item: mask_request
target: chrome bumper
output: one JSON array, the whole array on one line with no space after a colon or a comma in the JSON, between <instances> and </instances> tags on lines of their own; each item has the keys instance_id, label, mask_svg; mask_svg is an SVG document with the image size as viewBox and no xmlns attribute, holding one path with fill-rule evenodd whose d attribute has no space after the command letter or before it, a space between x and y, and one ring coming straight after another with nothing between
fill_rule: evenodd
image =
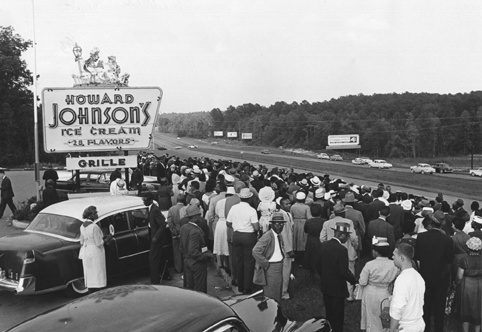
<instances>
[{"instance_id":1,"label":"chrome bumper","mask_svg":"<svg viewBox=\"0 0 482 332\"><path fill-rule=\"evenodd\" d=\"M4 290L17 293L18 294L26 295L35 293L35 277L27 277L25 278L20 278L19 281L14 280L5 278L0 279L0 290Z\"/></svg>"}]
</instances>

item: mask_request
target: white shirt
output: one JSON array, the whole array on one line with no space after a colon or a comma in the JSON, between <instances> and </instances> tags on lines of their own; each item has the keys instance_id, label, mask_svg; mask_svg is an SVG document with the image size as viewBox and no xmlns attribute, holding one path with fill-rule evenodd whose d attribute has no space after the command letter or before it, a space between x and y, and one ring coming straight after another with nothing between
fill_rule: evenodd
<instances>
[{"instance_id":1,"label":"white shirt","mask_svg":"<svg viewBox=\"0 0 482 332\"><path fill-rule=\"evenodd\" d=\"M273 254L269 260L269 262L279 262L283 260L283 255L281 251L280 245L278 237L278 234L272 230L271 231L275 238L275 246Z\"/></svg>"},{"instance_id":2,"label":"white shirt","mask_svg":"<svg viewBox=\"0 0 482 332\"><path fill-rule=\"evenodd\" d=\"M409 268L402 271L395 281L392 299L390 305L390 316L394 319L399 320L399 330L408 331L420 332L424 331L425 325L423 318L423 310L425 286L425 282L419 273L414 268Z\"/></svg>"},{"instance_id":3,"label":"white shirt","mask_svg":"<svg viewBox=\"0 0 482 332\"><path fill-rule=\"evenodd\" d=\"M227 217L227 222L232 223L233 231L238 232L251 233L256 232L252 224L258 223L258 219L256 210L249 205L248 203L244 202L240 202L240 203L233 205L230 210Z\"/></svg>"},{"instance_id":4,"label":"white shirt","mask_svg":"<svg viewBox=\"0 0 482 332\"><path fill-rule=\"evenodd\" d=\"M128 193L126 188L124 187L122 187L122 188L117 185L119 180L121 180L122 179L117 179L111 183L110 186L110 194L115 196L116 195L124 195Z\"/></svg>"}]
</instances>

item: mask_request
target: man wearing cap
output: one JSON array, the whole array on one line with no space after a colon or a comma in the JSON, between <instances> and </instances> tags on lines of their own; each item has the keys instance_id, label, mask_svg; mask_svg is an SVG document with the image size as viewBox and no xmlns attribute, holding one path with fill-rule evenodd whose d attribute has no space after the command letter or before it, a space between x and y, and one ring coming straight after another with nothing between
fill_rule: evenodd
<instances>
[{"instance_id":1,"label":"man wearing cap","mask_svg":"<svg viewBox=\"0 0 482 332\"><path fill-rule=\"evenodd\" d=\"M0 204L0 218L2 218L6 207L8 205L12 213L13 214L17 210L14 203L13 204L13 199L14 195L11 182L10 180L5 174L4 170L0 170L0 177L2 178L0 186L1 197Z\"/></svg>"},{"instance_id":2,"label":"man wearing cap","mask_svg":"<svg viewBox=\"0 0 482 332\"><path fill-rule=\"evenodd\" d=\"M452 239L448 236L440 229L441 223L431 214L427 214L423 222L427 231L419 234L418 235L415 247L415 259L419 261L420 273L424 280L426 288L424 302L424 313L423 317L426 325L426 331L431 331L431 316L435 317L434 331L443 331L445 312L444 314L446 298L450 280L450 269L454 256Z\"/></svg>"},{"instance_id":3,"label":"man wearing cap","mask_svg":"<svg viewBox=\"0 0 482 332\"><path fill-rule=\"evenodd\" d=\"M195 205L190 205L186 211L186 215L189 219L189 222L183 225L180 230L180 249L184 259L184 267L183 265L184 276L183 280L185 288L207 293L207 263L212 255L208 250L205 242L203 230L202 230L198 222L202 220L200 209Z\"/></svg>"},{"instance_id":4,"label":"man wearing cap","mask_svg":"<svg viewBox=\"0 0 482 332\"><path fill-rule=\"evenodd\" d=\"M167 268L168 256L168 248L171 243L171 235L169 230L166 226L165 219L158 206L155 204L151 195L146 194L146 195L143 199L144 205L148 207L148 222L150 233L150 239L151 237L149 256L150 278L152 284L160 284L161 276L161 264L163 264L163 279L171 279Z\"/></svg>"},{"instance_id":5,"label":"man wearing cap","mask_svg":"<svg viewBox=\"0 0 482 332\"><path fill-rule=\"evenodd\" d=\"M253 195L249 188L242 188L239 194L241 202L231 207L227 217L227 225L233 229L233 263L236 275L236 279L238 283L238 290L242 293L251 293L254 269L254 259L252 255L252 250L257 240L257 233L260 229L256 210L249 205L249 200Z\"/></svg>"},{"instance_id":6,"label":"man wearing cap","mask_svg":"<svg viewBox=\"0 0 482 332\"><path fill-rule=\"evenodd\" d=\"M284 217L281 213L277 212L272 215L270 222L271 229L264 233L262 237L258 241L252 250L252 254L256 262L254 278L254 282L256 282L263 287L264 295L269 298L271 298L280 303L282 294L283 264L283 260L285 255L285 251L281 234L285 222Z\"/></svg>"},{"instance_id":7,"label":"man wearing cap","mask_svg":"<svg viewBox=\"0 0 482 332\"><path fill-rule=\"evenodd\" d=\"M348 267L353 275L355 272L355 263L357 258L357 254L356 249L358 246L358 238L354 228L352 220L345 218L345 207L340 202L334 206L333 210L335 217L326 221L323 225L322 230L320 234L320 240L322 243L330 240L336 236L334 230L337 223L344 223L349 225L349 232L348 241L343 242L343 246L347 247L348 257ZM353 300L353 291L352 287L348 287L349 295L348 300Z\"/></svg>"},{"instance_id":8,"label":"man wearing cap","mask_svg":"<svg viewBox=\"0 0 482 332\"><path fill-rule=\"evenodd\" d=\"M326 311L326 317L331 324L334 332L342 332L344 319L344 301L349 295L347 288L347 282L353 285L357 283L353 274L348 267L348 251L344 245L354 233L348 223L338 221L331 230L333 231L334 235L330 240L324 242L320 245L317 263L316 267L320 276L320 283Z\"/></svg>"}]
</instances>

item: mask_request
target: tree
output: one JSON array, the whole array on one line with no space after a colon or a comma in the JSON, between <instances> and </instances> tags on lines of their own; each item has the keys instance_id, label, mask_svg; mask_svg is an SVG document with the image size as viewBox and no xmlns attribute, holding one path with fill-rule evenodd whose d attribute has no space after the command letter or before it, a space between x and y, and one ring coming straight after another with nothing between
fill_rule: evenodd
<instances>
[{"instance_id":1,"label":"tree","mask_svg":"<svg viewBox=\"0 0 482 332\"><path fill-rule=\"evenodd\" d=\"M0 156L3 156L2 164L9 165L25 162L31 156L33 156L33 135L28 135L23 129L24 123L33 123L33 112L25 112L26 108L32 110L33 98L32 92L28 89L33 81L33 77L21 55L32 45L31 41L25 40L19 35L14 33L13 27L0 27L0 112L2 136L4 139L0 145ZM11 145L7 142L14 142ZM22 149L27 147L27 151Z\"/></svg>"}]
</instances>

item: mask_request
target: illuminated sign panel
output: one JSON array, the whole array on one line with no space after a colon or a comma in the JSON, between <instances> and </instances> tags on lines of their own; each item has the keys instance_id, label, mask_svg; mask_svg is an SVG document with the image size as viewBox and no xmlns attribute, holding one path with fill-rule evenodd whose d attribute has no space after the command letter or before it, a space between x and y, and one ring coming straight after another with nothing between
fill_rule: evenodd
<instances>
[{"instance_id":1,"label":"illuminated sign panel","mask_svg":"<svg viewBox=\"0 0 482 332\"><path fill-rule=\"evenodd\" d=\"M94 87L80 88L45 88L42 93L43 103L43 116L44 148L47 153L95 151L130 150L148 149L151 138L152 132L157 116L162 96L162 90L157 87L139 87L135 88L123 87Z\"/></svg>"},{"instance_id":2,"label":"illuminated sign panel","mask_svg":"<svg viewBox=\"0 0 482 332\"><path fill-rule=\"evenodd\" d=\"M223 137L223 131L214 131L213 136L216 137Z\"/></svg>"},{"instance_id":3,"label":"illuminated sign panel","mask_svg":"<svg viewBox=\"0 0 482 332\"><path fill-rule=\"evenodd\" d=\"M359 136L358 134L354 134L352 135L329 135L328 138L328 146L345 145L358 145L359 143Z\"/></svg>"},{"instance_id":4,"label":"illuminated sign panel","mask_svg":"<svg viewBox=\"0 0 482 332\"><path fill-rule=\"evenodd\" d=\"M227 138L236 138L238 137L238 133L236 132L227 132Z\"/></svg>"}]
</instances>

